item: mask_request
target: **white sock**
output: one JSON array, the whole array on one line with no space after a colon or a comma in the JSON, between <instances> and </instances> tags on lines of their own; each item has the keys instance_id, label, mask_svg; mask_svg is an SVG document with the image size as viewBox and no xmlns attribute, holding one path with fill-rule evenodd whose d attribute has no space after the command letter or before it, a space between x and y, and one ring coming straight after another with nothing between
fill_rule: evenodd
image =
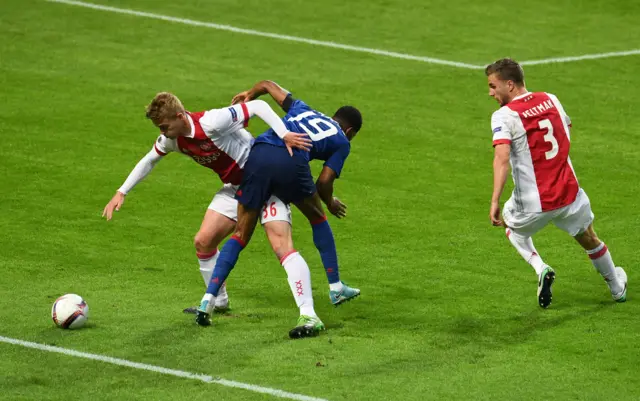
<instances>
[{"instance_id":1,"label":"white sock","mask_svg":"<svg viewBox=\"0 0 640 401\"><path fill-rule=\"evenodd\" d=\"M539 277L546 265L539 255L533 244L531 237L525 237L512 231L507 228L506 233L507 237L525 261L533 267Z\"/></svg>"},{"instance_id":2,"label":"white sock","mask_svg":"<svg viewBox=\"0 0 640 401\"><path fill-rule=\"evenodd\" d=\"M198 259L200 267L200 272L204 281L205 287L208 287L216 262L218 258L219 254L217 249L212 252L208 253L204 253L196 252Z\"/></svg>"},{"instance_id":3,"label":"white sock","mask_svg":"<svg viewBox=\"0 0 640 401\"><path fill-rule=\"evenodd\" d=\"M217 307L226 306L228 305L228 295L226 287L226 280L219 289L218 296L216 297L215 304Z\"/></svg>"},{"instance_id":4,"label":"white sock","mask_svg":"<svg viewBox=\"0 0 640 401\"><path fill-rule=\"evenodd\" d=\"M343 283L341 281L337 281L339 282L329 284L330 290L331 291L335 291L339 292L342 291L343 287Z\"/></svg>"},{"instance_id":5,"label":"white sock","mask_svg":"<svg viewBox=\"0 0 640 401\"><path fill-rule=\"evenodd\" d=\"M200 253L196 252L200 267L200 271L206 287L208 287L216 262L218 258L219 254L217 248L215 251L207 254ZM226 287L226 280L219 290L218 295L215 300L215 306L226 306L228 303L228 295Z\"/></svg>"},{"instance_id":6,"label":"white sock","mask_svg":"<svg viewBox=\"0 0 640 401\"><path fill-rule=\"evenodd\" d=\"M612 293L618 293L623 290L623 284L619 282L615 271L615 267L610 252L603 242L599 246L591 250L587 251L587 253L596 270L601 274L610 287Z\"/></svg>"},{"instance_id":7,"label":"white sock","mask_svg":"<svg viewBox=\"0 0 640 401\"><path fill-rule=\"evenodd\" d=\"M314 309L313 303L310 272L307 264L303 257L298 252L294 252L284 258L281 262L287 274L288 281L295 301L300 310L300 315L317 316Z\"/></svg>"}]
</instances>

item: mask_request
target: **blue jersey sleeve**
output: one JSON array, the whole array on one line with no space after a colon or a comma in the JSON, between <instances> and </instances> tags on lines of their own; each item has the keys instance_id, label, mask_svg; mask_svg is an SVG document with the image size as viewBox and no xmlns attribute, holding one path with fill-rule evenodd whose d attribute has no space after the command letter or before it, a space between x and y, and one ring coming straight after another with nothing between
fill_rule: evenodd
<instances>
[{"instance_id":1,"label":"blue jersey sleeve","mask_svg":"<svg viewBox=\"0 0 640 401\"><path fill-rule=\"evenodd\" d=\"M339 147L327 160L323 165L332 169L336 173L336 177L340 178L341 171L348 156L350 152L350 143L346 143Z\"/></svg>"},{"instance_id":2,"label":"blue jersey sleeve","mask_svg":"<svg viewBox=\"0 0 640 401\"><path fill-rule=\"evenodd\" d=\"M287 114L296 115L306 111L313 111L305 102L301 100L295 99L290 92L286 97L283 103L282 108Z\"/></svg>"}]
</instances>

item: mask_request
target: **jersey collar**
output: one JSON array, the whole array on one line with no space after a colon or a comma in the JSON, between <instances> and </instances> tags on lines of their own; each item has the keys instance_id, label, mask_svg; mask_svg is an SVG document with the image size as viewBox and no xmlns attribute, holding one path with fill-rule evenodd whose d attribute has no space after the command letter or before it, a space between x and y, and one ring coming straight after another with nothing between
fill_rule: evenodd
<instances>
[{"instance_id":1,"label":"jersey collar","mask_svg":"<svg viewBox=\"0 0 640 401\"><path fill-rule=\"evenodd\" d=\"M532 92L527 92L523 94L515 97L512 100L512 101L520 99L525 97L532 94L530 93Z\"/></svg>"},{"instance_id":2,"label":"jersey collar","mask_svg":"<svg viewBox=\"0 0 640 401\"><path fill-rule=\"evenodd\" d=\"M187 136L190 138L194 138L195 136L195 128L194 123L192 118L188 112L186 112L186 115L190 125L191 129L191 131L189 135Z\"/></svg>"}]
</instances>

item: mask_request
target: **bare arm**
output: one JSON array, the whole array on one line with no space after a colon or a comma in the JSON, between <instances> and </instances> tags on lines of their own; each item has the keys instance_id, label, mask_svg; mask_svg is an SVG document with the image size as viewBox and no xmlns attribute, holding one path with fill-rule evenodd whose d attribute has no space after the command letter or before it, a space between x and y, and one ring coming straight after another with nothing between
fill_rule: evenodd
<instances>
[{"instance_id":1,"label":"bare arm","mask_svg":"<svg viewBox=\"0 0 640 401\"><path fill-rule=\"evenodd\" d=\"M329 167L324 166L316 183L316 188L320 197L332 214L339 218L345 217L347 208L345 204L333 196L333 185L337 176L334 170Z\"/></svg>"},{"instance_id":2,"label":"bare arm","mask_svg":"<svg viewBox=\"0 0 640 401\"><path fill-rule=\"evenodd\" d=\"M500 198L503 192L509 170L510 150L510 144L499 144L495 146L493 166L494 176L493 191L491 201L490 218L493 224L498 226L504 224L500 218L500 210L499 206Z\"/></svg>"},{"instance_id":3,"label":"bare arm","mask_svg":"<svg viewBox=\"0 0 640 401\"><path fill-rule=\"evenodd\" d=\"M247 102L268 93L281 107L289 92L281 87L275 82L267 80L263 80L255 84L250 90L242 92L232 98L232 104Z\"/></svg>"}]
</instances>

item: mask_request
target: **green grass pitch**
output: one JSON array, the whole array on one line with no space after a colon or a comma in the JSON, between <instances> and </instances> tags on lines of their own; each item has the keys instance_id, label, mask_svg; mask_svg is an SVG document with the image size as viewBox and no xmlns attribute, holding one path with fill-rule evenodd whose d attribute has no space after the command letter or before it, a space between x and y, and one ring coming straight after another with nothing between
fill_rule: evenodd
<instances>
[{"instance_id":1,"label":"green grass pitch","mask_svg":"<svg viewBox=\"0 0 640 401\"><path fill-rule=\"evenodd\" d=\"M488 95L483 70L463 69L246 35L35 0L2 0L0 14L0 335L334 400L633 400L639 397L640 304L635 294L638 264L640 125L639 117L640 55L525 67L528 89L556 93L573 120L572 159L581 183L592 200L598 233L607 243L617 264L628 269L630 288L627 304L614 304L604 283L577 244L557 229L547 228L534 239L539 252L557 271L553 307L543 311L536 305L536 275L487 219L492 184L490 115L498 106ZM336 309L329 304L327 282L304 216L294 211L294 242L311 266L316 309L329 329L317 338L291 342L286 335L298 316L284 273L259 230L228 281L233 312L204 330L180 310L198 302L203 291L192 241L211 197L220 184L218 178L185 157L170 155L132 192L111 223L100 218L102 209L138 160L150 149L158 131L144 117L144 107L157 91L174 91L192 111L219 107L260 79L273 79L325 114L348 102L361 108L365 121L335 192L350 208L346 220L330 219L336 238L343 280L363 290L360 299ZM504 56L530 60L633 49L640 42L639 5L630 1L482 2L463 0L425 2L417 0L211 1L93 0L101 4L276 33L482 65ZM0 400L274 400L272 396L0 343ZM61 331L49 319L53 299L71 291L87 299L92 313L89 327L78 331ZM250 130L257 135L265 126L253 121Z\"/></svg>"}]
</instances>

